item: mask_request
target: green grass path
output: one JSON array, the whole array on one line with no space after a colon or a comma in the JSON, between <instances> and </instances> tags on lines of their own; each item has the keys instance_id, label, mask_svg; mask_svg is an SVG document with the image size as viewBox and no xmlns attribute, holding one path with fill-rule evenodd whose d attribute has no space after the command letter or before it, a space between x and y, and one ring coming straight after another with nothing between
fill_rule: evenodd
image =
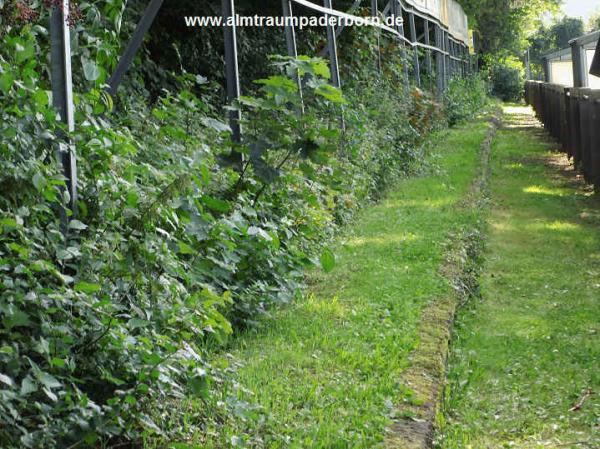
<instances>
[{"instance_id":1,"label":"green grass path","mask_svg":"<svg viewBox=\"0 0 600 449\"><path fill-rule=\"evenodd\" d=\"M446 403L445 439L439 446L445 449L462 448L600 448L600 204L582 184L564 171L565 158L553 152L541 129L535 128L528 108L506 107L506 128L499 132L492 150L491 210L489 220L489 239L482 282L482 297L461 313L454 339L449 378L451 391ZM580 410L569 410L585 397Z\"/></svg>"},{"instance_id":2,"label":"green grass path","mask_svg":"<svg viewBox=\"0 0 600 449\"><path fill-rule=\"evenodd\" d=\"M336 242L337 266L331 273L314 272L310 274L310 289L305 299L276 311L259 329L238 337L231 350L234 359L244 363L233 374L234 382L227 383L221 388L224 401L240 401L240 415L228 416L195 440L199 447L340 448L383 448L386 427L390 424L394 406L411 397L411 391L399 383L400 374L408 364L408 356L417 343L419 319L422 309L432 301L451 293L451 288L439 271L448 234L471 225L476 218L474 213L457 206L466 195L477 172L480 146L489 125L483 121L474 121L467 127L444 132L435 140L429 159L436 169L425 175L400 182L382 202L364 210ZM258 408L249 408L242 403L255 404Z\"/></svg>"}]
</instances>

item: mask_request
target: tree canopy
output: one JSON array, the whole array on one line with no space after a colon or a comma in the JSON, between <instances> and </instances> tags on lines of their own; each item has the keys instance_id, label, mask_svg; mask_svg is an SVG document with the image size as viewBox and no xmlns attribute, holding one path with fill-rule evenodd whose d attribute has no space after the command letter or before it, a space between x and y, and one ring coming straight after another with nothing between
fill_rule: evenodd
<instances>
[{"instance_id":1,"label":"tree canopy","mask_svg":"<svg viewBox=\"0 0 600 449\"><path fill-rule=\"evenodd\" d=\"M530 0L526 1L518 0L459 0L469 17L470 25L476 32L476 49L484 55L489 54L503 56L520 54L527 49L527 37L540 25L542 14L547 11L556 11L562 0Z\"/></svg>"},{"instance_id":2,"label":"tree canopy","mask_svg":"<svg viewBox=\"0 0 600 449\"><path fill-rule=\"evenodd\" d=\"M541 57L553 51L569 47L570 40L585 34L585 28L584 23L580 18L564 17L552 25L548 26L542 24L534 34L529 38L530 48L530 57L534 66L533 70L541 71Z\"/></svg>"}]
</instances>

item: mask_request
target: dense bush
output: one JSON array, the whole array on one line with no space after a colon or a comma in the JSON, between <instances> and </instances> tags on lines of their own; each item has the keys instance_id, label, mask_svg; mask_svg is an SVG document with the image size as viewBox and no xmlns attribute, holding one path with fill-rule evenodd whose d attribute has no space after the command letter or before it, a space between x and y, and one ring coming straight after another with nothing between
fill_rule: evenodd
<instances>
[{"instance_id":1,"label":"dense bush","mask_svg":"<svg viewBox=\"0 0 600 449\"><path fill-rule=\"evenodd\" d=\"M470 119L475 114L481 111L488 102L489 89L488 85L484 82L478 74L474 74L464 78L455 78L451 80L447 89L444 93L444 109L446 117L450 126L452 126L462 121Z\"/></svg>"},{"instance_id":2,"label":"dense bush","mask_svg":"<svg viewBox=\"0 0 600 449\"><path fill-rule=\"evenodd\" d=\"M487 71L492 88L492 94L504 101L519 101L523 95L524 83L525 79L524 74L524 70L521 62L510 58L503 58L505 59L490 60L487 65Z\"/></svg>"},{"instance_id":3,"label":"dense bush","mask_svg":"<svg viewBox=\"0 0 600 449\"><path fill-rule=\"evenodd\" d=\"M271 76L257 82L258 95L242 98L244 145L230 143L228 128L212 105L217 87L201 77L184 72L170 78L177 92L164 91L150 106L142 87L119 98L119 114L110 114L114 102L100 87L114 65L119 46L115 26L119 26L123 2L99 0L81 5L81 22L75 25L76 87L76 130L69 137L77 153L79 176L78 216L70 221L67 236L61 232L59 216L70 202L55 154L66 134L49 102L46 58L49 51L44 20L48 11L38 6L39 18L4 16L0 54L0 321L0 444L3 449L97 446L100 441L116 444L148 435L180 435L181 428L168 427L161 421L185 422L184 412L172 404L190 395L209 401L212 384L226 374L208 362L209 349L222 344L236 327L248 326L271 305L290 301L300 290L303 267L320 262L328 270L334 262L331 253L319 249L338 226L348 220L359 206L377 197L389 184L417 164L424 136L443 121L439 107L428 94L401 86L396 48L388 47L390 62L381 76L372 69L348 79L344 96L328 84L329 66L319 59L274 60ZM232 153L243 156L241 170L227 163ZM295 79L297 73L308 79L301 98ZM366 59L374 40L362 35L363 55ZM345 61L347 71L366 64L364 60ZM455 101L476 102L456 89Z\"/></svg>"}]
</instances>

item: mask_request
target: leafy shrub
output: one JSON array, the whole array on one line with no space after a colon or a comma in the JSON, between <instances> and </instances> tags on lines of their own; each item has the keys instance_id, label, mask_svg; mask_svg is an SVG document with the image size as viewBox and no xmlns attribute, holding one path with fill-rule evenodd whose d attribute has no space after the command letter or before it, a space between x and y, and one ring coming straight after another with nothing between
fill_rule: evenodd
<instances>
[{"instance_id":1,"label":"leafy shrub","mask_svg":"<svg viewBox=\"0 0 600 449\"><path fill-rule=\"evenodd\" d=\"M445 115L451 127L460 122L471 118L482 110L488 102L488 87L478 74L474 74L464 78L455 78L451 80L447 89L444 93L444 107Z\"/></svg>"},{"instance_id":2,"label":"leafy shrub","mask_svg":"<svg viewBox=\"0 0 600 449\"><path fill-rule=\"evenodd\" d=\"M345 143L339 130L342 95L328 84L329 70L324 62L306 59L280 64L284 72L299 71L312 75L304 96L305 115L297 116L300 98L295 81L281 74L259 82L263 93L259 98L243 98L241 107L253 109L246 123L248 146L241 149L248 161L241 174L216 162L232 149L225 138L227 126L211 115L211 108L192 92L197 78L185 75L179 82L190 86L174 96L167 93L151 111L131 100L122 126L103 115L111 106L109 97L95 90L77 98L77 132L70 136L78 152L80 179L79 217L71 221L66 239L60 231L59 211L69 203L64 194L65 182L52 154L64 131L49 105L37 71L38 35L31 29L7 40L14 48L25 48L2 59L2 150L1 247L2 274L0 352L2 391L0 436L5 447L60 447L81 442L92 444L99 439L137 439L141 432L163 434L160 418L171 402L187 395L208 396L211 378L219 375L205 362L207 345L223 340L232 330L229 320L244 326L274 302L289 301L297 291L302 267L311 262L311 253L340 219L378 188L362 170L389 170L405 157L394 147L361 149L360 133L351 134L354 143ZM351 195L354 182L362 186Z\"/></svg>"},{"instance_id":3,"label":"leafy shrub","mask_svg":"<svg viewBox=\"0 0 600 449\"><path fill-rule=\"evenodd\" d=\"M491 61L487 67L488 74L492 88L492 94L504 101L518 101L522 98L524 82L524 70L521 62L510 58Z\"/></svg>"}]
</instances>

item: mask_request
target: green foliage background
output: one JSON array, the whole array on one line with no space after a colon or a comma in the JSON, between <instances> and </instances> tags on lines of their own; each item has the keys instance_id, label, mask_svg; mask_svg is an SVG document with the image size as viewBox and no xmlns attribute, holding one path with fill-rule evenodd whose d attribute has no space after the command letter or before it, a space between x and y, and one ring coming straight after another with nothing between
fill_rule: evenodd
<instances>
[{"instance_id":1,"label":"green foliage background","mask_svg":"<svg viewBox=\"0 0 600 449\"><path fill-rule=\"evenodd\" d=\"M524 80L524 54L531 45L530 38L542 24L543 13L556 12L563 0L538 0L518 1L496 0L458 0L469 17L469 26L474 29L475 49L480 58L479 62L493 88L492 93L501 99L514 101L520 99L522 95Z\"/></svg>"},{"instance_id":2,"label":"green foliage background","mask_svg":"<svg viewBox=\"0 0 600 449\"><path fill-rule=\"evenodd\" d=\"M549 53L563 49L569 48L569 41L585 34L584 24L582 20L578 18L565 17L549 26L542 24L529 39L530 45L530 54L533 76L537 79L543 79L543 65L542 57Z\"/></svg>"}]
</instances>

